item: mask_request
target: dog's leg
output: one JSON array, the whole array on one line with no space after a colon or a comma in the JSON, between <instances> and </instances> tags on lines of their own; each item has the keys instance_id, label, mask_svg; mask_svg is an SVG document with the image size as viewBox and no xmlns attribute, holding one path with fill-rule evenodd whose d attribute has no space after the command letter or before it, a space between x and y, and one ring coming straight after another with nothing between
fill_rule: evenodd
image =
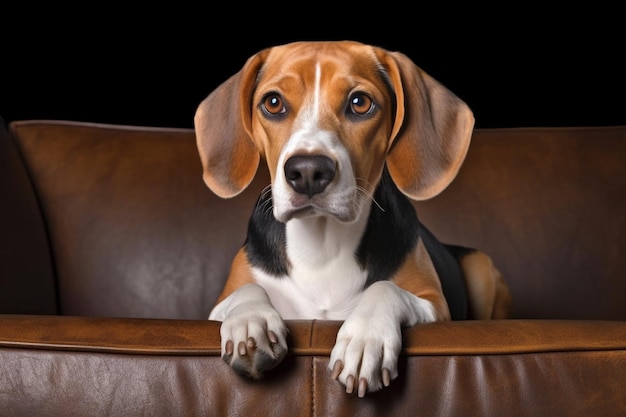
<instances>
[{"instance_id":1,"label":"dog's leg","mask_svg":"<svg viewBox=\"0 0 626 417\"><path fill-rule=\"evenodd\" d=\"M459 257L459 261L465 276L468 295L469 312L472 319L482 320L493 319L505 319L511 317L512 303L512 298L508 288L500 272L495 266L491 258L483 252L476 250L470 250Z\"/></svg>"},{"instance_id":2,"label":"dog's leg","mask_svg":"<svg viewBox=\"0 0 626 417\"><path fill-rule=\"evenodd\" d=\"M409 256L392 280L383 280L375 282L365 289L357 305L344 322L338 333L336 343L331 353L329 364L332 377L344 384L348 394L356 393L362 398L368 391L372 392L390 384L398 375L397 363L402 344L402 329L422 323L450 320L450 315L434 266L422 240L419 240L414 256Z\"/></svg>"},{"instance_id":3,"label":"dog's leg","mask_svg":"<svg viewBox=\"0 0 626 417\"><path fill-rule=\"evenodd\" d=\"M220 332L222 357L230 366L240 374L256 379L262 378L264 372L273 368L281 362L287 353L287 328L281 317L272 305L268 296L263 288L256 284L246 284L236 290L216 306L208 319L222 321Z\"/></svg>"},{"instance_id":4,"label":"dog's leg","mask_svg":"<svg viewBox=\"0 0 626 417\"><path fill-rule=\"evenodd\" d=\"M338 379L346 388L347 393L352 394L356 391L359 397L363 397L367 391L376 391L389 384L398 374L397 363L402 344L402 327L435 320L435 313L431 303L406 291L389 281L378 281L366 289L356 308L349 316L339 330L336 343L331 353L329 365L333 379Z\"/></svg>"}]
</instances>

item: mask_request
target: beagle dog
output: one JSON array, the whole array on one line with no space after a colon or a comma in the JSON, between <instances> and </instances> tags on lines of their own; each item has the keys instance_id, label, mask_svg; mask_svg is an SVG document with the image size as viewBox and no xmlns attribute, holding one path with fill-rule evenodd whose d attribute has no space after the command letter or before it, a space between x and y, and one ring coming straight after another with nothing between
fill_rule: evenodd
<instances>
[{"instance_id":1,"label":"beagle dog","mask_svg":"<svg viewBox=\"0 0 626 417\"><path fill-rule=\"evenodd\" d=\"M405 54L351 41L297 42L265 49L250 57L240 71L221 84L197 108L194 123L204 182L220 198L234 197L250 184L262 159L269 168L271 183L261 194L249 221L247 238L234 259L227 283L208 319L221 321L221 346L223 359L238 373L258 379L286 356L288 331L284 320L295 319L343 320L329 359L329 374L344 386L346 392L361 397L389 385L398 374L397 363L402 345L402 328L420 323L472 318L477 319L508 318L511 302L508 288L489 256L480 251L441 244L419 220L411 200L429 199L443 190L455 177L467 152L474 123L473 114L466 104L414 64Z\"/></svg>"}]
</instances>

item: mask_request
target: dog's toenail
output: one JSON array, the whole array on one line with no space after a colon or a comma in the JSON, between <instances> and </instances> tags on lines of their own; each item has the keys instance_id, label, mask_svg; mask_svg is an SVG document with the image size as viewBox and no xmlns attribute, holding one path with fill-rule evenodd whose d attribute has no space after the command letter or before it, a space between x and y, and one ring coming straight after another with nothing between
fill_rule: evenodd
<instances>
[{"instance_id":1,"label":"dog's toenail","mask_svg":"<svg viewBox=\"0 0 626 417\"><path fill-rule=\"evenodd\" d=\"M367 391L367 381L365 378L361 378L359 381L358 390L358 397L363 398L365 395Z\"/></svg>"}]
</instances>

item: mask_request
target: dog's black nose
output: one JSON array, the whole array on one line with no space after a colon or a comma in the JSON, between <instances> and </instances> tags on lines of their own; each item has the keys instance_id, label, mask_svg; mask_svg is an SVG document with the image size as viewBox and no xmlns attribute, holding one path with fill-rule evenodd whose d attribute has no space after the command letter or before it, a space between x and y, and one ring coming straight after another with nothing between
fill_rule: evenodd
<instances>
[{"instance_id":1,"label":"dog's black nose","mask_svg":"<svg viewBox=\"0 0 626 417\"><path fill-rule=\"evenodd\" d=\"M335 163L328 157L319 155L308 155L306 156L293 156L288 159L285 164L284 169L286 179L291 186L297 193L304 194L310 197L323 191L333 179L335 177L336 169Z\"/></svg>"}]
</instances>

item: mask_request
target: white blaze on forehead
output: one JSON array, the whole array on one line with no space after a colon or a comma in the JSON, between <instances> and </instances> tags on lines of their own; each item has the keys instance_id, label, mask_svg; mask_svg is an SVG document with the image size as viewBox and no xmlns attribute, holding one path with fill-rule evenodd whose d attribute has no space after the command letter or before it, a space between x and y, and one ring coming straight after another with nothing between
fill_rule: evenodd
<instances>
[{"instance_id":1,"label":"white blaze on forehead","mask_svg":"<svg viewBox=\"0 0 626 417\"><path fill-rule=\"evenodd\" d=\"M314 119L316 122L319 118L319 110L321 91L321 66L319 62L317 62L316 65L314 95L314 101L313 105L314 109Z\"/></svg>"},{"instance_id":2,"label":"white blaze on forehead","mask_svg":"<svg viewBox=\"0 0 626 417\"><path fill-rule=\"evenodd\" d=\"M308 100L306 110L301 111L296 122L296 126L299 125L300 127L298 130L308 131L316 129L317 127L320 116L321 90L321 66L319 62L316 62L315 67L315 73L314 84L312 94Z\"/></svg>"},{"instance_id":3,"label":"white blaze on forehead","mask_svg":"<svg viewBox=\"0 0 626 417\"><path fill-rule=\"evenodd\" d=\"M320 62L316 62L315 67L314 82L311 93L307 96L293 126L293 130L290 138L282 150L279 162L282 167L287 157L298 151L309 152L321 152L325 153L333 149L337 146L336 141L336 136L331 132L323 131L320 127L319 123L321 115L321 107L323 104L321 80L322 78L322 70Z\"/></svg>"}]
</instances>

